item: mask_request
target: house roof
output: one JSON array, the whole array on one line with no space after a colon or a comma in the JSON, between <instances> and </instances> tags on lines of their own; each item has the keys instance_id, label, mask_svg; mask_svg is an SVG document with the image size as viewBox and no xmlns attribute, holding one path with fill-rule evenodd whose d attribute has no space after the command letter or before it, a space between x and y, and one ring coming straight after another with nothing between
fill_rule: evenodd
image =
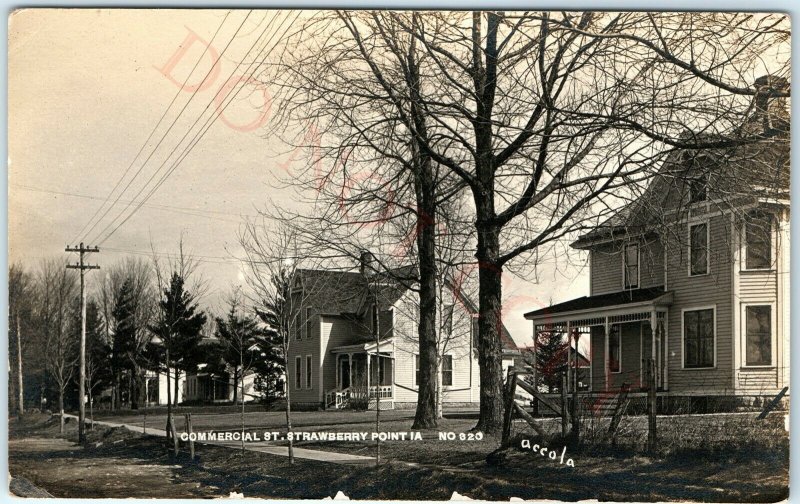
<instances>
[{"instance_id":1,"label":"house roof","mask_svg":"<svg viewBox=\"0 0 800 504\"><path fill-rule=\"evenodd\" d=\"M326 314L350 317L364 315L372 303L370 292L370 287L376 293L380 310L389 310L418 280L417 268L411 265L393 269L387 272L376 272L368 277L359 272L351 271L298 269L298 275L303 285L314 290L314 297L323 300L325 304L321 309ZM471 313L478 313L477 305L460 289L454 288L451 281L447 283L451 290ZM502 324L500 334L502 350L507 351L519 350L505 325ZM364 342L369 341L370 337L365 337Z\"/></svg>"},{"instance_id":2,"label":"house roof","mask_svg":"<svg viewBox=\"0 0 800 504\"><path fill-rule=\"evenodd\" d=\"M655 230L664 220L665 210L687 205L679 202L688 189L688 181L698 174L707 174L711 180L709 186L711 193L724 194L726 199L734 201L741 197L750 198L788 199L790 188L790 144L784 136L778 136L740 145L735 147L692 150L675 150L668 155L643 193L590 231L582 235L571 245L575 248L587 248L598 240L615 239L639 235ZM692 139L700 142L725 141L723 136L697 135Z\"/></svg>"},{"instance_id":3,"label":"house roof","mask_svg":"<svg viewBox=\"0 0 800 504\"><path fill-rule=\"evenodd\" d=\"M542 318L559 314L589 310L597 310L620 306L643 303L654 302L663 297L668 298L663 300L666 303L671 302L671 293L665 291L663 286L628 290L592 296L585 296L529 312L524 315L526 319Z\"/></svg>"}]
</instances>

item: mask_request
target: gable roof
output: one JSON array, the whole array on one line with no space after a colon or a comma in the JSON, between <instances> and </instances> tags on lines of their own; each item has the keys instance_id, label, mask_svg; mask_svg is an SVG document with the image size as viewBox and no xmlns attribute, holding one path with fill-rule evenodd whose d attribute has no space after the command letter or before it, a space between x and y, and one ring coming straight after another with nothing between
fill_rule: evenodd
<instances>
[{"instance_id":1,"label":"gable roof","mask_svg":"<svg viewBox=\"0 0 800 504\"><path fill-rule=\"evenodd\" d=\"M319 308L324 314L348 317L360 317L365 315L372 304L370 286L376 292L380 311L389 310L418 280L417 270L412 264L383 272L372 273L369 277L356 271L322 270L301 269L297 271L299 279L303 286L314 290L314 297L325 304ZM460 289L456 288L452 282L448 280L447 286L472 314L478 314L478 306ZM519 350L506 326L502 324L500 334L502 350Z\"/></svg>"},{"instance_id":2,"label":"gable roof","mask_svg":"<svg viewBox=\"0 0 800 504\"><path fill-rule=\"evenodd\" d=\"M709 191L725 194L729 201L746 198L788 199L790 188L790 144L787 137L779 135L732 147L694 150L675 150L667 156L641 196L620 208L616 213L572 243L572 248L586 248L597 240L612 240L654 232L663 221L664 209L678 209L691 180L701 174L706 175L711 179ZM697 135L691 139L701 142L725 141L723 136Z\"/></svg>"}]
</instances>

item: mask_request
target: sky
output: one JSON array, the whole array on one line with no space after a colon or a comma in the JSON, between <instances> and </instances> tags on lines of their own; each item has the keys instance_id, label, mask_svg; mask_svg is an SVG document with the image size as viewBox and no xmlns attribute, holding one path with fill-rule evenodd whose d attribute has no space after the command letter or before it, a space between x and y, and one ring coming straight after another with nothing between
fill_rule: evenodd
<instances>
[{"instance_id":1,"label":"sky","mask_svg":"<svg viewBox=\"0 0 800 504\"><path fill-rule=\"evenodd\" d=\"M239 80L246 71L248 51L275 15L275 11L253 11L179 10L26 9L15 12L9 20L9 261L34 266L43 258L65 256L64 248L83 237L88 245L100 244L101 252L90 257L96 264L109 265L129 254L149 259L152 247L160 254L175 254L181 234L187 249L200 261L200 269L210 288L202 301L211 311L221 312L224 295L245 282L237 236L242 221L270 203L300 211L297 194L275 188L291 155L289 147L263 133L271 114L268 87ZM510 274L504 275L504 321L517 343L529 344L532 327L523 313L588 293L588 268L571 266L556 270L552 263L541 266L536 279L523 279ZM141 202L183 151L174 147L200 116L202 125L219 104L215 97L230 88L243 90L139 210L127 218L135 207L130 201ZM103 269L88 274L102 275ZM220 63L209 73L215 60ZM205 84L197 86L208 73Z\"/></svg>"}]
</instances>

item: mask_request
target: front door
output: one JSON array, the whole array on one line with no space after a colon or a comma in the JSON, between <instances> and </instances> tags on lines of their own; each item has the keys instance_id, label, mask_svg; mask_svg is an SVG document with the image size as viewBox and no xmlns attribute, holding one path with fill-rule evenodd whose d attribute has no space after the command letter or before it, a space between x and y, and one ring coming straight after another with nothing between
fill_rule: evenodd
<instances>
[{"instance_id":1,"label":"front door","mask_svg":"<svg viewBox=\"0 0 800 504\"><path fill-rule=\"evenodd\" d=\"M348 359L340 359L340 389L344 390L350 387L350 367Z\"/></svg>"}]
</instances>

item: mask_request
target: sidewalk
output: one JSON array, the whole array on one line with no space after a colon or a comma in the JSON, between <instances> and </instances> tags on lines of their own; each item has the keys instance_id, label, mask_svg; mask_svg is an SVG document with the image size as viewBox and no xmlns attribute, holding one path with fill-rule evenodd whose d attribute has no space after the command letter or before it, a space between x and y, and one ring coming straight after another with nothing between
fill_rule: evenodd
<instances>
[{"instance_id":1,"label":"sidewalk","mask_svg":"<svg viewBox=\"0 0 800 504\"><path fill-rule=\"evenodd\" d=\"M308 449L304 448L293 447L294 458L344 464L358 464L365 465L374 463L374 457ZM244 450L265 453L274 455L288 457L288 446L277 446L265 441L245 442ZM137 433L142 433L159 437L166 437L166 430L148 427L145 429L141 426L94 420L95 424L114 428L121 427ZM201 444L221 446L233 449L241 449L241 441L196 441L195 444ZM65 417L74 418L77 422L77 416L65 413ZM87 419L87 424L92 421Z\"/></svg>"}]
</instances>

